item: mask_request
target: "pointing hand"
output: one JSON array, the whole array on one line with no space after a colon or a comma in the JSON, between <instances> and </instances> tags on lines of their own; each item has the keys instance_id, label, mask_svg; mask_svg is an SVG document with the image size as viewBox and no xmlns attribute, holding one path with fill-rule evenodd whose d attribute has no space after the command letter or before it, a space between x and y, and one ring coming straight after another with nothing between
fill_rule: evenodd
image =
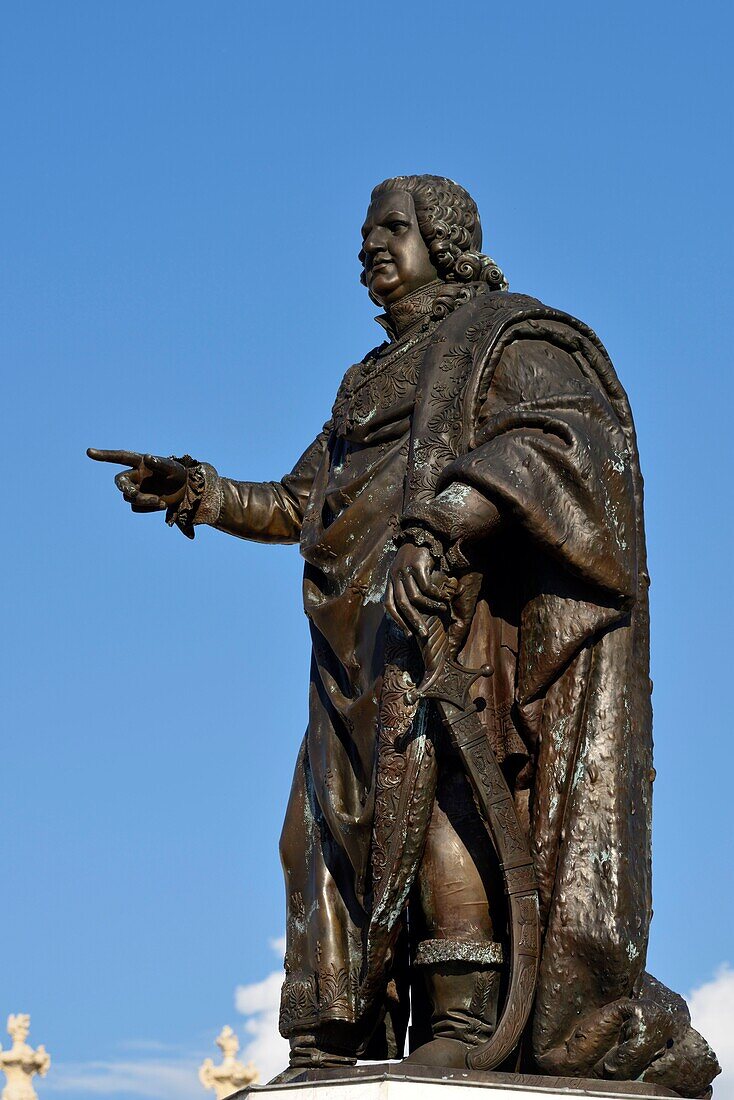
<instances>
[{"instance_id":1,"label":"pointing hand","mask_svg":"<svg viewBox=\"0 0 734 1100\"><path fill-rule=\"evenodd\" d=\"M123 465L130 468L115 475L115 484L134 512L151 512L164 510L179 503L184 494L186 483L186 468L174 458L167 458L123 450L100 450L88 447L87 456L96 461Z\"/></svg>"}]
</instances>

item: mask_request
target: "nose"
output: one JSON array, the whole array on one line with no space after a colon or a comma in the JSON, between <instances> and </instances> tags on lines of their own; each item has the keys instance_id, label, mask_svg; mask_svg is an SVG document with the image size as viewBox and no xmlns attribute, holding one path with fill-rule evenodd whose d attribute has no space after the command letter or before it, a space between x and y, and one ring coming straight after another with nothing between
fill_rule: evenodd
<instances>
[{"instance_id":1,"label":"nose","mask_svg":"<svg viewBox=\"0 0 734 1100\"><path fill-rule=\"evenodd\" d=\"M386 235L384 231L381 227L373 227L363 242L363 251L369 255L373 255L385 249Z\"/></svg>"}]
</instances>

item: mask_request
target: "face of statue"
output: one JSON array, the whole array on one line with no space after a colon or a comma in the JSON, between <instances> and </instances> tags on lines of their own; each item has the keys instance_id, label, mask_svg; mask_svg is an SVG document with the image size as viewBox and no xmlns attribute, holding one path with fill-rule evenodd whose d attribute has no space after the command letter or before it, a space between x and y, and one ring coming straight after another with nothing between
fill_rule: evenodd
<instances>
[{"instance_id":1,"label":"face of statue","mask_svg":"<svg viewBox=\"0 0 734 1100\"><path fill-rule=\"evenodd\" d=\"M362 255L367 286L373 298L383 306L388 307L406 295L433 281L438 277L418 225L413 199L409 192L391 191L378 196L370 205L362 231L363 243Z\"/></svg>"}]
</instances>

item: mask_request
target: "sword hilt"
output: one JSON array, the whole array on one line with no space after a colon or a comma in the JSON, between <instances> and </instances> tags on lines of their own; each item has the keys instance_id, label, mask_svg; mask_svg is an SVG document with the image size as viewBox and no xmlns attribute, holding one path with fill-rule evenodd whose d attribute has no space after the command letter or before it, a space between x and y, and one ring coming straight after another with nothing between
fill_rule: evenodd
<instances>
[{"instance_id":1,"label":"sword hilt","mask_svg":"<svg viewBox=\"0 0 734 1100\"><path fill-rule=\"evenodd\" d=\"M494 671L491 665L486 664L477 669L467 668L446 657L437 668L416 687L409 689L405 696L406 701L410 706L423 698L436 700L449 703L463 712L462 717L484 708L481 704L470 706L468 696L471 687L478 679L490 677Z\"/></svg>"},{"instance_id":2,"label":"sword hilt","mask_svg":"<svg viewBox=\"0 0 734 1100\"><path fill-rule=\"evenodd\" d=\"M421 645L421 652L424 660L425 674L420 684L408 690L405 696L407 704L412 705L422 698L431 698L450 703L463 711L467 711L469 690L476 680L491 676L494 670L488 663L478 668L468 668L457 663L450 654L449 637L445 625L437 615L431 615L427 620L428 633ZM475 706L472 710L484 709Z\"/></svg>"},{"instance_id":3,"label":"sword hilt","mask_svg":"<svg viewBox=\"0 0 734 1100\"><path fill-rule=\"evenodd\" d=\"M468 669L454 660L451 653L448 630L438 615L429 615L425 622L429 632L420 643L420 653L424 660L425 675L418 685L410 688L405 694L405 702L411 706L421 698L436 698L466 711L469 704L469 689L475 681L487 676L491 676L494 671L491 664L484 664L478 669Z\"/></svg>"}]
</instances>

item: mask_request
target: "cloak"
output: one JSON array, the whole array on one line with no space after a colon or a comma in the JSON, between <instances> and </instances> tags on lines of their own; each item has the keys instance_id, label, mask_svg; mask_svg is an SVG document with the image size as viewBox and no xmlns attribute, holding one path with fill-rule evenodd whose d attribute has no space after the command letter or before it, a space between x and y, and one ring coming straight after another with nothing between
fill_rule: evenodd
<instances>
[{"instance_id":1,"label":"cloak","mask_svg":"<svg viewBox=\"0 0 734 1100\"><path fill-rule=\"evenodd\" d=\"M281 1031L285 1036L321 1031L334 1047L372 1058L401 1056L407 1021L405 911L420 861L437 782L430 707L406 703L405 692L421 676L416 647L387 618L382 600L400 526L421 524L457 550L474 593L457 658L471 668L490 663L496 673L473 688L487 702L480 715L527 829L540 889L543 943L530 1046L535 1063L551 1074L589 1075L595 1062L573 1039L620 1000L641 995L650 917L652 752L647 575L643 518L643 486L631 410L608 355L593 332L577 320L527 297L470 284L449 314L374 352L345 374L329 422L287 478L266 485L219 479L221 500L217 527L253 540L300 543L305 564L303 600L313 639L308 728L299 754L281 843L288 911ZM500 526L485 530L468 504L472 493L495 505Z\"/></svg>"}]
</instances>

